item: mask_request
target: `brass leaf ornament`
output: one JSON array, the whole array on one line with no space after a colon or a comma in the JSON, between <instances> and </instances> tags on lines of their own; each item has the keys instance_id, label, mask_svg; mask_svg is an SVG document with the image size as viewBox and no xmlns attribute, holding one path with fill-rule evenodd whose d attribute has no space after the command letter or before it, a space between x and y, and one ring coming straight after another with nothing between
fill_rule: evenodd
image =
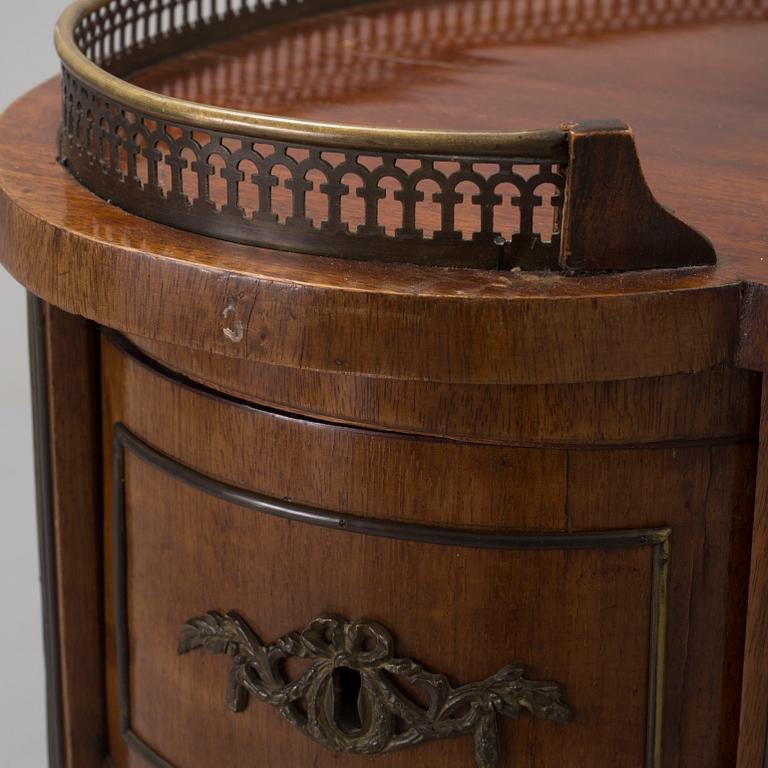
<instances>
[{"instance_id":1,"label":"brass leaf ornament","mask_svg":"<svg viewBox=\"0 0 768 768\"><path fill-rule=\"evenodd\" d=\"M394 657L394 641L389 631L375 621L348 620L336 615L324 615L314 619L302 633L293 632L265 645L239 614L210 612L188 621L182 629L178 650L181 655L197 649L232 657L228 688L228 707L234 712L244 711L251 696L276 708L296 728L321 745L338 752L373 756L392 752L429 741L470 735L474 736L476 768L495 768L501 760L499 717L517 719L524 711L536 718L566 725L572 713L563 701L561 686L554 682L528 680L521 665L508 665L483 681L453 687L446 676L429 672L413 660ZM294 681L285 677L283 661L292 657L313 661ZM405 693L409 689L423 692L426 705Z\"/></svg>"}]
</instances>

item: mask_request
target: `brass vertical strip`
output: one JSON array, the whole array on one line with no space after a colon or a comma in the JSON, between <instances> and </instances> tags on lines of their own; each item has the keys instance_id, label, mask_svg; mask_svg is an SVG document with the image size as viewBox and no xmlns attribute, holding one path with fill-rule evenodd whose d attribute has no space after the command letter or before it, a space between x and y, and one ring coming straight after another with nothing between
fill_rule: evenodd
<instances>
[{"instance_id":1,"label":"brass vertical strip","mask_svg":"<svg viewBox=\"0 0 768 768\"><path fill-rule=\"evenodd\" d=\"M669 564L671 545L669 536L653 547L653 574L650 637L648 719L646 762L647 768L660 768L662 762L664 679L668 606Z\"/></svg>"},{"instance_id":2,"label":"brass vertical strip","mask_svg":"<svg viewBox=\"0 0 768 768\"><path fill-rule=\"evenodd\" d=\"M28 299L28 322L31 377L38 537L43 616L43 635L46 673L48 751L50 768L64 768L63 714L61 677L57 571L56 562L50 446L50 417L48 403L48 377L46 323L46 304L30 293Z\"/></svg>"},{"instance_id":3,"label":"brass vertical strip","mask_svg":"<svg viewBox=\"0 0 768 768\"><path fill-rule=\"evenodd\" d=\"M121 447L115 443L112 467L113 471L112 481L113 525L112 533L113 561L112 577L116 622L117 626L116 635L118 687L121 693L119 701L120 732L125 732L130 726L129 687L130 683L128 665L128 635L120 628L127 626L127 610L125 528L124 494L125 472L125 454Z\"/></svg>"}]
</instances>

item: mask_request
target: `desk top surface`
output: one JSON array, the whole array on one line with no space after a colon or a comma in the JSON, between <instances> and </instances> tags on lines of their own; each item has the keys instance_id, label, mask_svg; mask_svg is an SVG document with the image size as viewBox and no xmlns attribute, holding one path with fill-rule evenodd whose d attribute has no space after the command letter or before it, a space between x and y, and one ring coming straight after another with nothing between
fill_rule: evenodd
<instances>
[{"instance_id":1,"label":"desk top surface","mask_svg":"<svg viewBox=\"0 0 768 768\"><path fill-rule=\"evenodd\" d=\"M768 50L768 6L758 18L745 19L722 3L717 21L704 11L716 6L696 0L688 4L688 19L657 20L662 14L627 6L626 15L600 16L586 5L557 8L556 3L507 0L390 0L277 25L193 50L146 69L130 78L134 83L165 94L212 105L322 121L437 130L517 131L613 116L629 122L655 142L696 127L713 136L766 117ZM664 127L671 127L665 137L656 136Z\"/></svg>"}]
</instances>

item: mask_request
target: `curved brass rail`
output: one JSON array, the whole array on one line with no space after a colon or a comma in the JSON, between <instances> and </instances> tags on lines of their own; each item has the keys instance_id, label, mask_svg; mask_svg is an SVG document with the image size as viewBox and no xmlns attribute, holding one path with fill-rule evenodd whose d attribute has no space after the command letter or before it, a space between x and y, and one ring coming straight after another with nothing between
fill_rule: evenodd
<instances>
[{"instance_id":1,"label":"curved brass rail","mask_svg":"<svg viewBox=\"0 0 768 768\"><path fill-rule=\"evenodd\" d=\"M114 66L118 72L137 68L172 53L190 49L200 42L202 29L207 42L291 18L286 9L305 15L364 4L367 0L290 0L284 4L277 0L269 7L251 0L227 0L227 11L201 15L205 22L182 23L166 32L147 36L142 43L120 46L119 26L109 51L94 44L89 58L83 39L78 45L77 32L84 22L106 8L117 14L121 4L104 0L77 0L60 17L55 30L55 44L63 65L79 80L126 107L159 119L179 121L202 129L231 132L253 137L329 147L354 147L361 150L448 154L495 155L565 159L565 132L561 129L543 129L517 132L473 132L414 130L299 120L212 106L159 94L134 85L109 71ZM158 19L178 8L215 6L216 1L148 0L143 3L148 11L145 35L154 12ZM163 22L157 21L155 26L161 30ZM142 5L141 0L125 7ZM279 5L280 12L270 10Z\"/></svg>"},{"instance_id":2,"label":"curved brass rail","mask_svg":"<svg viewBox=\"0 0 768 768\"><path fill-rule=\"evenodd\" d=\"M631 131L619 122L514 132L477 132L409 130L308 121L234 110L161 95L126 81L125 76L163 58L215 41L304 16L358 6L367 0L78 0L62 15L56 30L56 43L63 65L64 120L61 135L61 158L78 180L102 197L131 212L173 226L232 241L345 258L496 269L558 270L569 273L712 264L715 259L711 244L658 205L643 181ZM593 6L595 28L611 29L613 10L620 24L627 22L614 0L603 0ZM539 23L554 25L558 13L573 13L564 0L542 0ZM386 199L392 204L384 217L380 209Z\"/></svg>"}]
</instances>

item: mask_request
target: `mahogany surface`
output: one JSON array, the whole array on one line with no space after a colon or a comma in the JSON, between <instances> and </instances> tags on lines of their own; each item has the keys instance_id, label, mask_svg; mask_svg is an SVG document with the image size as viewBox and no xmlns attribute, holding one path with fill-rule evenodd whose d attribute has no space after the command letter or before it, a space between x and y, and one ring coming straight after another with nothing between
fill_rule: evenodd
<instances>
[{"instance_id":1,"label":"mahogany surface","mask_svg":"<svg viewBox=\"0 0 768 768\"><path fill-rule=\"evenodd\" d=\"M132 83L167 95L230 108L321 121L442 130L517 130L590 120L599 115L630 113L628 123L644 116L646 128L666 128L677 133L693 128L694 115L669 108L685 97L688 109L701 115L722 99L722 122L699 128L710 141L728 125L764 117L760 97L765 61L766 20L744 20L739 12L722 7L722 21L705 21L705 4L689 3L691 20L642 25L642 11L623 24L618 14L612 21L618 29L600 32L588 11L547 9L552 22L545 28L534 19L535 3L505 2L494 4L498 23L482 25L483 6L474 2L436 3L432 0L389 0L306 18L204 46L149 67L130 77ZM446 24L445 6L455 9L451 25ZM662 137L649 137L656 149L663 147ZM584 31L575 31L581 18ZM700 85L692 89L693 74ZM643 106L640 95L652 102Z\"/></svg>"},{"instance_id":2,"label":"mahogany surface","mask_svg":"<svg viewBox=\"0 0 768 768\"><path fill-rule=\"evenodd\" d=\"M153 360L208 387L245 400L253 400L270 407L326 420L401 432L503 444L564 446L569 444L618 445L673 443L684 435L689 439L719 439L726 435L753 436L758 410L759 376L751 371L719 366L697 375L682 374L626 380L559 384L453 384L378 378L369 376L307 371L200 353L178 345L131 337L133 342Z\"/></svg>"}]
</instances>

